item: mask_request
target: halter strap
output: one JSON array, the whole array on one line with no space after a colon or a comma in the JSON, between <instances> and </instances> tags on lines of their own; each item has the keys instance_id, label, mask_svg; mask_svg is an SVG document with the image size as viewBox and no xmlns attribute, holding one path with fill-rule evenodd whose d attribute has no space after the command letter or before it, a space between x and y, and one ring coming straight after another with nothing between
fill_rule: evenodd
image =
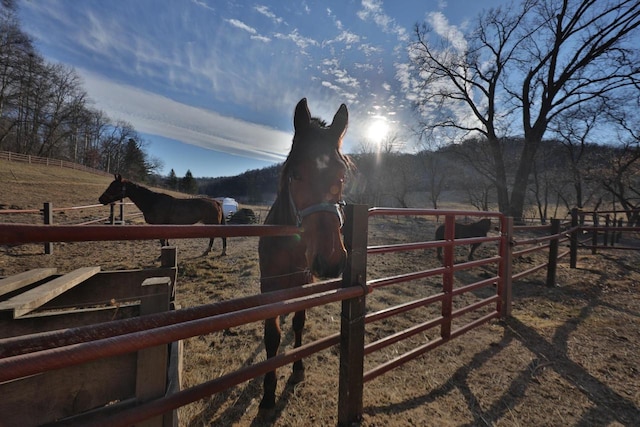
<instances>
[{"instance_id":1,"label":"halter strap","mask_svg":"<svg viewBox=\"0 0 640 427\"><path fill-rule=\"evenodd\" d=\"M344 215L341 207L346 206L346 202L342 200L336 203L321 202L321 203L314 204L304 209L300 210L296 207L291 191L290 186L289 187L289 195L290 203L296 223L296 227L300 227L304 218L312 214L320 212L326 212L336 214L340 223L340 229L344 224ZM288 181L292 181L290 177Z\"/></svg>"},{"instance_id":2,"label":"halter strap","mask_svg":"<svg viewBox=\"0 0 640 427\"><path fill-rule=\"evenodd\" d=\"M344 216L342 211L342 207L347 204L343 201L334 204L325 202L312 205L300 211L293 205L294 213L296 217L297 226L300 227L304 218L305 217L318 212L327 212L332 213L337 215L340 223L340 229L344 224Z\"/></svg>"}]
</instances>

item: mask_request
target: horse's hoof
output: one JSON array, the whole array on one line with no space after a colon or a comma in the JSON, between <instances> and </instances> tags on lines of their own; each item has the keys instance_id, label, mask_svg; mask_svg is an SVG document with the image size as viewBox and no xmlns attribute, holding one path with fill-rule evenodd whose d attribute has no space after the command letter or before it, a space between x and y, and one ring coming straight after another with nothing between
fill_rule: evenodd
<instances>
[{"instance_id":1,"label":"horse's hoof","mask_svg":"<svg viewBox=\"0 0 640 427\"><path fill-rule=\"evenodd\" d=\"M302 368L301 370L294 370L291 375L290 379L293 384L296 384L304 381L305 379L305 372Z\"/></svg>"},{"instance_id":2,"label":"horse's hoof","mask_svg":"<svg viewBox=\"0 0 640 427\"><path fill-rule=\"evenodd\" d=\"M265 422L273 421L275 418L275 407L266 408L260 407L257 414L256 418L258 421Z\"/></svg>"}]
</instances>

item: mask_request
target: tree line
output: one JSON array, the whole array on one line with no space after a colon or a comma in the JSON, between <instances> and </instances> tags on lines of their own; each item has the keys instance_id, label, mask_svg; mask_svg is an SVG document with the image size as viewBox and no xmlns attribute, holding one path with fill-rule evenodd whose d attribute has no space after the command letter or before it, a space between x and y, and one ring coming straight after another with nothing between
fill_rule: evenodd
<instances>
[{"instance_id":1,"label":"tree line","mask_svg":"<svg viewBox=\"0 0 640 427\"><path fill-rule=\"evenodd\" d=\"M350 157L355 166L348 176L344 194L346 202L377 206L441 208L454 202L488 211L499 210L498 192L494 184L495 179L488 141L479 139L469 139L462 143L408 154L398 149L397 138L393 137L394 141L384 141L381 147L363 143ZM640 211L640 151L636 145L609 145L584 142L577 146L558 140L543 140L532 164L533 172L528 182L522 219L537 218L544 223L551 218L561 218L574 207L587 210L614 209L625 212L630 223L638 223ZM270 167L247 171L235 177L209 178L197 178L199 192L214 197L229 196L246 203L259 204L272 202L277 189L281 164ZM519 163L524 142L522 138L501 140L501 155L512 165ZM513 179L516 168L507 168L507 178Z\"/></svg>"},{"instance_id":2,"label":"tree line","mask_svg":"<svg viewBox=\"0 0 640 427\"><path fill-rule=\"evenodd\" d=\"M12 0L3 0L0 4L0 150L15 152L23 154L62 159L109 172L117 172L136 180L144 180L162 164L159 160L150 158L144 150L145 143L132 125L124 120L113 120L102 111L91 107L89 98L75 69L63 65L48 62L37 52L31 39L21 28L16 11L16 3Z\"/></svg>"}]
</instances>

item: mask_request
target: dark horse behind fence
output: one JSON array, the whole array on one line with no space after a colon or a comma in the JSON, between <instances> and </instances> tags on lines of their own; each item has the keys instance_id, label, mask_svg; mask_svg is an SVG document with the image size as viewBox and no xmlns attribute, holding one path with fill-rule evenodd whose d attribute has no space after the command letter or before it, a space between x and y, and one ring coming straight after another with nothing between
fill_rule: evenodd
<instances>
[{"instance_id":1,"label":"dark horse behind fence","mask_svg":"<svg viewBox=\"0 0 640 427\"><path fill-rule=\"evenodd\" d=\"M491 227L491 220L486 218L477 222L469 224L465 224L455 223L455 238L460 239L478 237L486 237L487 234ZM436 229L435 236L435 240L444 240L445 226L441 225ZM468 260L472 260L474 252L482 243L474 243L470 246L470 250L468 256ZM442 260L442 247L437 247L437 256L439 260Z\"/></svg>"},{"instance_id":2,"label":"dark horse behind fence","mask_svg":"<svg viewBox=\"0 0 640 427\"><path fill-rule=\"evenodd\" d=\"M143 213L145 220L148 224L162 224L187 225L201 222L208 225L225 224L222 206L217 200L209 198L176 198L167 194L155 192L123 178L117 173L114 180L99 198L99 202L106 205L128 197ZM208 247L204 254L208 254L212 248L214 238L210 238ZM221 255L226 255L226 238L222 238L223 244L223 250ZM168 244L167 239L161 239L162 246Z\"/></svg>"},{"instance_id":3,"label":"dark horse behind fence","mask_svg":"<svg viewBox=\"0 0 640 427\"><path fill-rule=\"evenodd\" d=\"M311 117L305 98L296 105L294 116L294 134L292 148L282 168L277 196L265 220L265 224L296 225L302 229L300 236L261 237L259 241L259 256L261 293L301 286L313 281L313 276L330 278L340 276L346 263L346 253L341 234L343 219L341 207L344 178L351 162L341 152L342 138L347 129L348 113L346 105L341 105L328 127L322 121ZM275 371L266 374L264 378L264 394L260 404L260 418L270 418L274 415L277 377ZM265 320L264 339L267 358L274 357L277 353L281 338L279 318ZM301 346L305 315L305 311L295 312L292 323L295 347ZM303 364L300 360L293 363L292 383L305 378Z\"/></svg>"}]
</instances>

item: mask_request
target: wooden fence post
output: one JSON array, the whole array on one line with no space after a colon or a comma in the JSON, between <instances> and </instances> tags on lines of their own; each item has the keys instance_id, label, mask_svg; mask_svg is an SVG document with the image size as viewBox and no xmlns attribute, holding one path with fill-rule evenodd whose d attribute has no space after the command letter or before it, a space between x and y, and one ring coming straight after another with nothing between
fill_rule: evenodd
<instances>
[{"instance_id":1,"label":"wooden fence post","mask_svg":"<svg viewBox=\"0 0 640 427\"><path fill-rule=\"evenodd\" d=\"M621 218L619 218L617 222L617 226L618 230L616 233L615 242L616 244L620 243L621 237L622 237L622 233L620 230L622 229L623 225L623 219Z\"/></svg>"},{"instance_id":2,"label":"wooden fence post","mask_svg":"<svg viewBox=\"0 0 640 427\"><path fill-rule=\"evenodd\" d=\"M338 403L338 426L349 426L360 421L362 417L363 405L364 342L365 324L365 311L366 295L342 301ZM344 228L344 242L348 252L347 263L343 276L342 287L360 286L366 287L366 274L368 230L368 207L364 205L346 205L346 222Z\"/></svg>"},{"instance_id":3,"label":"wooden fence post","mask_svg":"<svg viewBox=\"0 0 640 427\"><path fill-rule=\"evenodd\" d=\"M168 361L170 344L164 344L155 347L147 348L138 351L136 376L136 398L141 402L159 398L165 395L167 380ZM172 283L169 277L154 277L144 280L141 287L141 299L140 312L141 316L169 311L170 307L170 298ZM166 419L168 426L173 419L173 411L169 413L146 420L135 425L142 427L163 426Z\"/></svg>"},{"instance_id":4,"label":"wooden fence post","mask_svg":"<svg viewBox=\"0 0 640 427\"><path fill-rule=\"evenodd\" d=\"M44 202L43 213L44 225L49 225L53 224L53 208L51 202ZM44 242L44 254L52 254L53 250L53 242Z\"/></svg>"},{"instance_id":5,"label":"wooden fence post","mask_svg":"<svg viewBox=\"0 0 640 427\"><path fill-rule=\"evenodd\" d=\"M596 254L597 252L598 238L598 230L593 229L592 240L592 254ZM593 226L597 228L599 224L599 220L597 212L594 212L592 216L593 220Z\"/></svg>"},{"instance_id":6,"label":"wooden fence post","mask_svg":"<svg viewBox=\"0 0 640 427\"><path fill-rule=\"evenodd\" d=\"M609 233L608 229L605 229L603 233L603 244L606 248L607 245L608 247ZM605 219L605 227L610 227L610 214L606 214Z\"/></svg>"},{"instance_id":7,"label":"wooden fence post","mask_svg":"<svg viewBox=\"0 0 640 427\"><path fill-rule=\"evenodd\" d=\"M551 287L555 286L557 266L558 260L558 251L559 241L558 237L557 237L550 241L547 271L547 277L546 282L547 286ZM557 235L560 230L560 219L551 219L551 235Z\"/></svg>"},{"instance_id":8,"label":"wooden fence post","mask_svg":"<svg viewBox=\"0 0 640 427\"><path fill-rule=\"evenodd\" d=\"M578 235L578 230L575 230L578 224L578 208L573 208L571 212L571 227L573 230L570 237L570 268L576 268L577 262L577 257Z\"/></svg>"}]
</instances>

